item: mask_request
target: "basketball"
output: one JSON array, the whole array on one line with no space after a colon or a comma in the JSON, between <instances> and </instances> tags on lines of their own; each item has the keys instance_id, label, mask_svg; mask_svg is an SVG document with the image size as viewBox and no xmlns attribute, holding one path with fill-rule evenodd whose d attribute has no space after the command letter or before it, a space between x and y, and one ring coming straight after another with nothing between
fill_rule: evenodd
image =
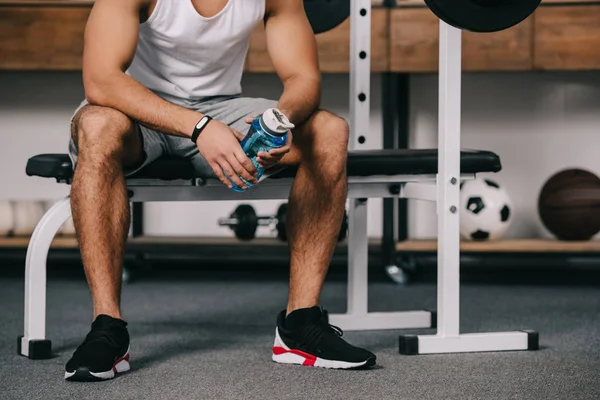
<instances>
[{"instance_id":1,"label":"basketball","mask_svg":"<svg viewBox=\"0 0 600 400\"><path fill-rule=\"evenodd\" d=\"M559 172L549 178L541 190L538 201L538 209L541 220L547 229L560 240L573 241L589 240L600 231L600 178L588 171L580 169L568 169Z\"/></svg>"}]
</instances>

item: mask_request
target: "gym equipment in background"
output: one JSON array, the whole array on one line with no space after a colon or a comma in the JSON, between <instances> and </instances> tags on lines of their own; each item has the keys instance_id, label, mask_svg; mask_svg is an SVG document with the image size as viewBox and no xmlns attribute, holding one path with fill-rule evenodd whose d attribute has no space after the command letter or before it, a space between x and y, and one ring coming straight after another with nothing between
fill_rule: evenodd
<instances>
[{"instance_id":1,"label":"gym equipment in background","mask_svg":"<svg viewBox=\"0 0 600 400\"><path fill-rule=\"evenodd\" d=\"M228 226L234 233L236 238L243 240L250 240L255 238L258 226L270 225L273 222L267 217L258 217L253 207L247 204L240 204L228 218L222 218L218 220L218 226Z\"/></svg>"},{"instance_id":2,"label":"gym equipment in background","mask_svg":"<svg viewBox=\"0 0 600 400\"><path fill-rule=\"evenodd\" d=\"M12 234L15 236L31 236L36 226L43 216L46 211L44 207L43 202L30 200L12 201L13 215L13 225Z\"/></svg>"},{"instance_id":3,"label":"gym equipment in background","mask_svg":"<svg viewBox=\"0 0 600 400\"><path fill-rule=\"evenodd\" d=\"M489 179L474 179L476 180L466 181L461 184L459 208L461 213L460 222L460 233L465 239L478 240L493 240L501 238L511 224L512 207L510 199L506 191L495 182Z\"/></svg>"},{"instance_id":4,"label":"gym equipment in background","mask_svg":"<svg viewBox=\"0 0 600 400\"><path fill-rule=\"evenodd\" d=\"M14 223L14 219L12 206L10 202L6 200L4 201L0 201L0 236L8 236L12 234Z\"/></svg>"},{"instance_id":5,"label":"gym equipment in background","mask_svg":"<svg viewBox=\"0 0 600 400\"><path fill-rule=\"evenodd\" d=\"M542 0L425 0L426 4L435 15L446 23L459 29L480 33L501 31L516 25L532 14L540 4ZM350 15L350 0L304 0L305 11L315 34L324 32L336 27L347 19ZM364 7L360 12L367 13Z\"/></svg>"},{"instance_id":6,"label":"gym equipment in background","mask_svg":"<svg viewBox=\"0 0 600 400\"><path fill-rule=\"evenodd\" d=\"M439 18L448 24L457 28L474 32L497 32L514 26L521 22L534 12L541 2L541 0L425 0L425 2L432 12Z\"/></svg>"},{"instance_id":7,"label":"gym equipment in background","mask_svg":"<svg viewBox=\"0 0 600 400\"><path fill-rule=\"evenodd\" d=\"M578 241L589 240L600 231L600 178L591 172L581 169L566 169L555 174L548 179L541 190L538 199L538 210L541 220L546 228L560 240L571 241Z\"/></svg>"},{"instance_id":8,"label":"gym equipment in background","mask_svg":"<svg viewBox=\"0 0 600 400\"><path fill-rule=\"evenodd\" d=\"M276 215L272 216L257 216L255 209L251 205L245 204L240 204L228 218L222 218L218 220L219 226L228 226L234 233L236 238L245 241L255 239L258 226L274 226L277 231L277 237L283 241L287 241L286 225L287 207L287 203L282 203L278 209ZM347 218L347 214L345 211L343 221L338 240L341 241L347 236L348 223Z\"/></svg>"},{"instance_id":9,"label":"gym equipment in background","mask_svg":"<svg viewBox=\"0 0 600 400\"><path fill-rule=\"evenodd\" d=\"M336 27L346 20L350 15L350 0L304 0L304 6L305 12L315 34L323 33Z\"/></svg>"}]
</instances>

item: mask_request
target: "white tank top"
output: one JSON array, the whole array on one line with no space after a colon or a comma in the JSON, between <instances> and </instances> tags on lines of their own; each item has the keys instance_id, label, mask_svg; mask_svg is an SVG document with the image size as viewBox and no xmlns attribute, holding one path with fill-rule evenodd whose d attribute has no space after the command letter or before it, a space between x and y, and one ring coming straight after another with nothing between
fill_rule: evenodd
<instances>
[{"instance_id":1,"label":"white tank top","mask_svg":"<svg viewBox=\"0 0 600 400\"><path fill-rule=\"evenodd\" d=\"M223 9L213 17L207 18L198 14L190 0L158 0L150 17L140 25L139 39L135 56L126 73L162 97L174 102L185 105L206 97L226 95L236 95L241 93L241 80L251 33L265 15L265 0L229 0Z\"/></svg>"}]
</instances>

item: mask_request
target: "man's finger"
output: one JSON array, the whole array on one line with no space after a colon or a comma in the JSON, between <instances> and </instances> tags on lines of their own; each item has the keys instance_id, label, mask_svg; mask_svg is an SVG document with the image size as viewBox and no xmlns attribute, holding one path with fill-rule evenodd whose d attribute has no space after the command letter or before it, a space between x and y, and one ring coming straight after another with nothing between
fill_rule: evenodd
<instances>
[{"instance_id":1,"label":"man's finger","mask_svg":"<svg viewBox=\"0 0 600 400\"><path fill-rule=\"evenodd\" d=\"M276 160L281 157L277 157L272 154L265 152L259 152L257 155L257 160L259 159L265 161L276 161Z\"/></svg>"},{"instance_id":2,"label":"man's finger","mask_svg":"<svg viewBox=\"0 0 600 400\"><path fill-rule=\"evenodd\" d=\"M234 170L236 174L247 181L251 183L257 183L257 181L255 177L236 159L235 155L232 155L228 160L229 163Z\"/></svg>"},{"instance_id":3,"label":"man's finger","mask_svg":"<svg viewBox=\"0 0 600 400\"><path fill-rule=\"evenodd\" d=\"M245 122L249 124L251 124L254 119L255 118L260 114L254 114L250 116L245 118Z\"/></svg>"},{"instance_id":4,"label":"man's finger","mask_svg":"<svg viewBox=\"0 0 600 400\"><path fill-rule=\"evenodd\" d=\"M249 174L255 177L257 175L257 171L253 163L252 162L241 149L239 151L235 151L234 154L235 158L243 167Z\"/></svg>"},{"instance_id":5,"label":"man's finger","mask_svg":"<svg viewBox=\"0 0 600 400\"><path fill-rule=\"evenodd\" d=\"M238 141L241 142L245 137L245 135L238 131L234 129L231 129L232 132Z\"/></svg>"},{"instance_id":6,"label":"man's finger","mask_svg":"<svg viewBox=\"0 0 600 400\"><path fill-rule=\"evenodd\" d=\"M222 171L221 167L216 163L211 163L211 167L213 171L219 180L227 187L231 189L232 185L230 181L226 178Z\"/></svg>"},{"instance_id":7,"label":"man's finger","mask_svg":"<svg viewBox=\"0 0 600 400\"><path fill-rule=\"evenodd\" d=\"M282 156L290 151L290 147L288 147L287 145L279 148L271 149L268 154L272 156Z\"/></svg>"},{"instance_id":8,"label":"man's finger","mask_svg":"<svg viewBox=\"0 0 600 400\"><path fill-rule=\"evenodd\" d=\"M277 164L277 162L276 160L272 161L268 161L257 158L257 161L262 168L266 169L273 166Z\"/></svg>"},{"instance_id":9,"label":"man's finger","mask_svg":"<svg viewBox=\"0 0 600 400\"><path fill-rule=\"evenodd\" d=\"M228 161L224 159L223 159L219 161L219 162L224 172L231 181L235 184L242 189L247 189L247 185L240 179L239 175L235 172L234 168L230 165Z\"/></svg>"}]
</instances>

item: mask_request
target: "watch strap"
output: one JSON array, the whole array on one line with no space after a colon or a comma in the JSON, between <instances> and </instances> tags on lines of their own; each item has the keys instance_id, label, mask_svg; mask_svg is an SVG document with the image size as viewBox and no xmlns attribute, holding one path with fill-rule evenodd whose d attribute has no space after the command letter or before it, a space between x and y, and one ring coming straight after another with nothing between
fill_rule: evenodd
<instances>
[{"instance_id":1,"label":"watch strap","mask_svg":"<svg viewBox=\"0 0 600 400\"><path fill-rule=\"evenodd\" d=\"M200 134L205 128L212 119L209 115L204 115L195 126L192 134L191 139L193 143L196 143L198 138Z\"/></svg>"}]
</instances>

